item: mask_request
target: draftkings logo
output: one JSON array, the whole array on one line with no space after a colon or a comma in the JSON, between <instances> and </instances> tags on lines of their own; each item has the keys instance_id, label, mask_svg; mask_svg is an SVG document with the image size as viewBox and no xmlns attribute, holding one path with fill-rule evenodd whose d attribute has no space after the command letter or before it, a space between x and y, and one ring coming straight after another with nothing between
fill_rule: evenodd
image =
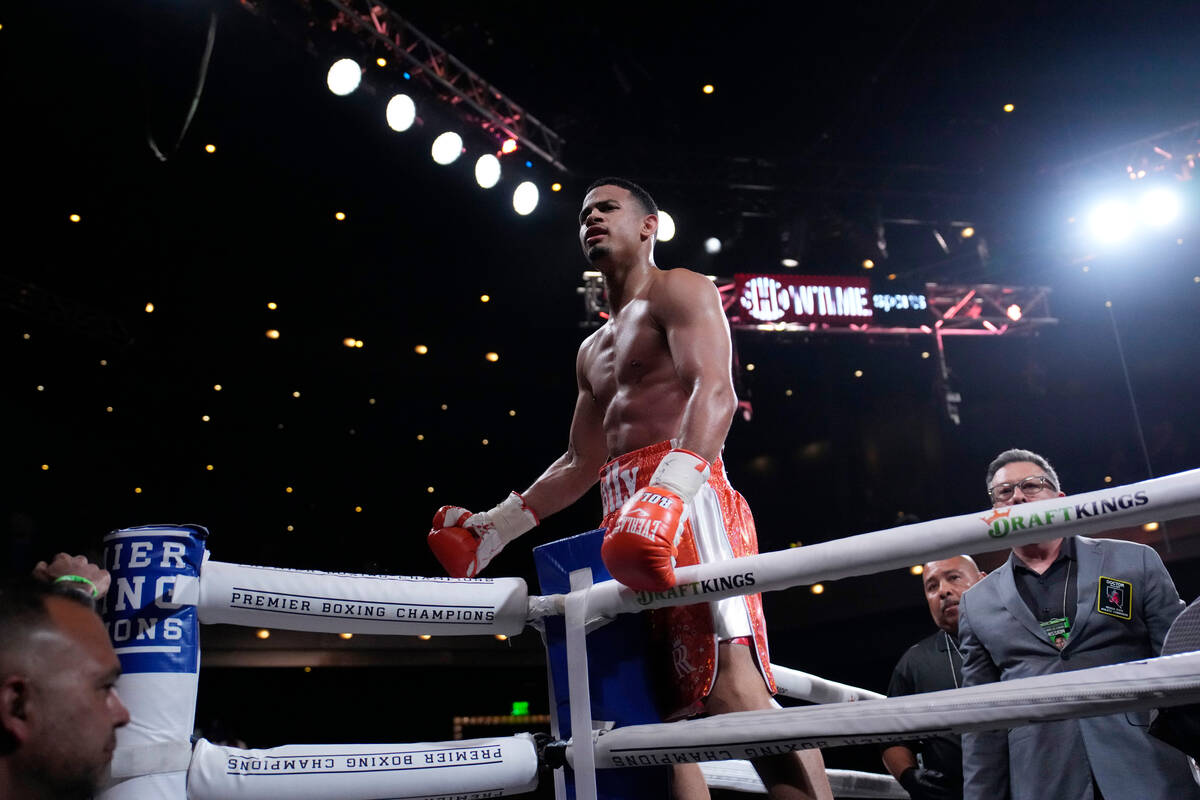
<instances>
[{"instance_id":1,"label":"draftkings logo","mask_svg":"<svg viewBox=\"0 0 1200 800\"><path fill-rule=\"evenodd\" d=\"M1038 513L1017 513L1020 509L1019 505L994 509L990 515L979 519L988 527L988 535L993 538L1003 538L1012 532L1047 525L1059 524L1121 511L1148 504L1149 498L1144 491L1139 490L1130 494L1106 497L1086 503L1065 506L1051 509Z\"/></svg>"}]
</instances>

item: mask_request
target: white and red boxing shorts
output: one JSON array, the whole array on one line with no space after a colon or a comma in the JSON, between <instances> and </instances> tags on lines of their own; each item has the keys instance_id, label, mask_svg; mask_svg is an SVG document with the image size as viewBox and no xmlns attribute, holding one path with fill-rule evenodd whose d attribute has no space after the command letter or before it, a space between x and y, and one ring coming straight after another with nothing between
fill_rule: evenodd
<instances>
[{"instance_id":1,"label":"white and red boxing shorts","mask_svg":"<svg viewBox=\"0 0 1200 800\"><path fill-rule=\"evenodd\" d=\"M703 710L702 702L712 689L717 669L717 642L739 639L748 644L752 642L757 664L770 693L774 693L761 597L754 594L705 603L652 610L649 614L652 645L651 663L667 721L693 715ZM720 457L712 463L709 480L696 495L678 545L677 567L720 561L758 553L755 523L745 499L728 483ZM611 528L623 503L648 484L660 460L674 448L669 440L637 450L614 459L601 469L600 480L604 513L603 528Z\"/></svg>"}]
</instances>

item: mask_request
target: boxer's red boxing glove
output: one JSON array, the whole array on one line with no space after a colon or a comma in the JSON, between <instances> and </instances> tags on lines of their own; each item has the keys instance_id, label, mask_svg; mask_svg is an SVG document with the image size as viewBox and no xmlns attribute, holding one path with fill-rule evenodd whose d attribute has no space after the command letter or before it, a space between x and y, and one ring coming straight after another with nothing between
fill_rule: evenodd
<instances>
[{"instance_id":1,"label":"boxer's red boxing glove","mask_svg":"<svg viewBox=\"0 0 1200 800\"><path fill-rule=\"evenodd\" d=\"M676 449L669 452L660 463L646 488L638 491L622 507L615 523L605 535L602 545L602 560L613 578L630 588L641 591L663 591L676 585L674 571L678 542L688 515L688 506L709 477L710 465L706 460L689 451Z\"/></svg>"},{"instance_id":2,"label":"boxer's red boxing glove","mask_svg":"<svg viewBox=\"0 0 1200 800\"><path fill-rule=\"evenodd\" d=\"M449 576L472 578L485 568L504 546L538 524L537 517L518 493L513 492L501 503L487 512L473 513L461 507L443 505L434 516L432 529L428 535L429 546Z\"/></svg>"}]
</instances>

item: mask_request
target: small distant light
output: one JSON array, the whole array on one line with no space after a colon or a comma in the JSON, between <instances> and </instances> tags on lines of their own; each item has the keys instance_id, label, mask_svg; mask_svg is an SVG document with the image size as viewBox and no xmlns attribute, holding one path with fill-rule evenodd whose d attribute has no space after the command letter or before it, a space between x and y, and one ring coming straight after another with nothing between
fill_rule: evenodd
<instances>
[{"instance_id":1,"label":"small distant light","mask_svg":"<svg viewBox=\"0 0 1200 800\"><path fill-rule=\"evenodd\" d=\"M702 88L702 92L707 95L710 95L714 93L715 89L714 85L710 84L705 84Z\"/></svg>"},{"instance_id":2,"label":"small distant light","mask_svg":"<svg viewBox=\"0 0 1200 800\"><path fill-rule=\"evenodd\" d=\"M786 390L785 391L785 396L789 397L793 396L793 391L792 389L788 389Z\"/></svg>"},{"instance_id":3,"label":"small distant light","mask_svg":"<svg viewBox=\"0 0 1200 800\"><path fill-rule=\"evenodd\" d=\"M355 340L354 345L354 347L359 349L364 348L365 344L363 340Z\"/></svg>"},{"instance_id":4,"label":"small distant light","mask_svg":"<svg viewBox=\"0 0 1200 800\"><path fill-rule=\"evenodd\" d=\"M477 184L484 189L490 189L497 185L501 178L502 167L497 157L489 152L479 157L475 163L474 172Z\"/></svg>"},{"instance_id":5,"label":"small distant light","mask_svg":"<svg viewBox=\"0 0 1200 800\"><path fill-rule=\"evenodd\" d=\"M292 396L295 398L299 398L302 394L298 391L293 391Z\"/></svg>"},{"instance_id":6,"label":"small distant light","mask_svg":"<svg viewBox=\"0 0 1200 800\"><path fill-rule=\"evenodd\" d=\"M1090 271L1090 266L1088 265L1083 265L1082 270L1082 272L1086 273Z\"/></svg>"},{"instance_id":7,"label":"small distant light","mask_svg":"<svg viewBox=\"0 0 1200 800\"><path fill-rule=\"evenodd\" d=\"M422 634L417 637L422 640L429 640L432 638L430 634Z\"/></svg>"},{"instance_id":8,"label":"small distant light","mask_svg":"<svg viewBox=\"0 0 1200 800\"><path fill-rule=\"evenodd\" d=\"M49 469L49 465L47 464L42 464L40 468L44 471L48 471Z\"/></svg>"},{"instance_id":9,"label":"small distant light","mask_svg":"<svg viewBox=\"0 0 1200 800\"><path fill-rule=\"evenodd\" d=\"M367 402L371 405L375 405L376 403L376 399L374 398L369 398Z\"/></svg>"},{"instance_id":10,"label":"small distant light","mask_svg":"<svg viewBox=\"0 0 1200 800\"><path fill-rule=\"evenodd\" d=\"M440 409L443 411L447 411L448 409L448 405L444 403L440 405Z\"/></svg>"},{"instance_id":11,"label":"small distant light","mask_svg":"<svg viewBox=\"0 0 1200 800\"><path fill-rule=\"evenodd\" d=\"M339 637L345 640L349 640L353 638L353 633L339 633Z\"/></svg>"},{"instance_id":12,"label":"small distant light","mask_svg":"<svg viewBox=\"0 0 1200 800\"><path fill-rule=\"evenodd\" d=\"M277 309L277 305L276 303L272 301L267 303L267 308L270 310L275 310Z\"/></svg>"},{"instance_id":13,"label":"small distant light","mask_svg":"<svg viewBox=\"0 0 1200 800\"><path fill-rule=\"evenodd\" d=\"M207 464L205 468L208 471L212 471L215 467L211 464Z\"/></svg>"},{"instance_id":14,"label":"small distant light","mask_svg":"<svg viewBox=\"0 0 1200 800\"><path fill-rule=\"evenodd\" d=\"M343 346L350 348L356 347L355 346L356 339L352 337L348 337L343 340Z\"/></svg>"},{"instance_id":15,"label":"small distant light","mask_svg":"<svg viewBox=\"0 0 1200 800\"><path fill-rule=\"evenodd\" d=\"M1143 169L1137 172L1137 177L1140 179L1145 177L1147 172Z\"/></svg>"},{"instance_id":16,"label":"small distant light","mask_svg":"<svg viewBox=\"0 0 1200 800\"><path fill-rule=\"evenodd\" d=\"M1193 281L1195 283L1200 283L1200 276L1194 276Z\"/></svg>"},{"instance_id":17,"label":"small distant light","mask_svg":"<svg viewBox=\"0 0 1200 800\"><path fill-rule=\"evenodd\" d=\"M23 339L26 340L30 340L32 336L28 333L23 333Z\"/></svg>"},{"instance_id":18,"label":"small distant light","mask_svg":"<svg viewBox=\"0 0 1200 800\"><path fill-rule=\"evenodd\" d=\"M210 416L208 415L202 415L201 419L202 419L203 422L209 422L210 420Z\"/></svg>"},{"instance_id":19,"label":"small distant light","mask_svg":"<svg viewBox=\"0 0 1200 800\"><path fill-rule=\"evenodd\" d=\"M145 306L145 313L153 313L155 309L155 305L151 302L147 302Z\"/></svg>"},{"instance_id":20,"label":"small distant light","mask_svg":"<svg viewBox=\"0 0 1200 800\"><path fill-rule=\"evenodd\" d=\"M756 366L752 363L748 363L745 367L747 371L754 371Z\"/></svg>"},{"instance_id":21,"label":"small distant light","mask_svg":"<svg viewBox=\"0 0 1200 800\"><path fill-rule=\"evenodd\" d=\"M480 441L483 446L487 446L489 444L489 440L485 438Z\"/></svg>"},{"instance_id":22,"label":"small distant light","mask_svg":"<svg viewBox=\"0 0 1200 800\"><path fill-rule=\"evenodd\" d=\"M1105 303L1105 307L1108 308L1112 308L1112 301L1110 300L1106 300Z\"/></svg>"},{"instance_id":23,"label":"small distant light","mask_svg":"<svg viewBox=\"0 0 1200 800\"><path fill-rule=\"evenodd\" d=\"M108 363L106 359L101 359L99 363L102 367L107 365Z\"/></svg>"},{"instance_id":24,"label":"small distant light","mask_svg":"<svg viewBox=\"0 0 1200 800\"><path fill-rule=\"evenodd\" d=\"M525 163L526 168L532 168L533 164L532 165L532 161L528 160Z\"/></svg>"},{"instance_id":25,"label":"small distant light","mask_svg":"<svg viewBox=\"0 0 1200 800\"><path fill-rule=\"evenodd\" d=\"M818 595L822 594L825 590L823 584L818 583L811 586L811 591L814 595Z\"/></svg>"},{"instance_id":26,"label":"small distant light","mask_svg":"<svg viewBox=\"0 0 1200 800\"><path fill-rule=\"evenodd\" d=\"M414 351L418 354L423 355L428 353L428 348L425 344L420 344L414 347Z\"/></svg>"},{"instance_id":27,"label":"small distant light","mask_svg":"<svg viewBox=\"0 0 1200 800\"><path fill-rule=\"evenodd\" d=\"M216 392L222 391L222 385L220 384L215 384L213 387L214 391L218 391Z\"/></svg>"},{"instance_id":28,"label":"small distant light","mask_svg":"<svg viewBox=\"0 0 1200 800\"><path fill-rule=\"evenodd\" d=\"M859 378L863 376L863 371L861 370L855 370L853 375L857 378Z\"/></svg>"},{"instance_id":29,"label":"small distant light","mask_svg":"<svg viewBox=\"0 0 1200 800\"><path fill-rule=\"evenodd\" d=\"M207 144L204 149L208 153L213 154L216 150L216 146L212 144Z\"/></svg>"},{"instance_id":30,"label":"small distant light","mask_svg":"<svg viewBox=\"0 0 1200 800\"><path fill-rule=\"evenodd\" d=\"M480 296L480 300L482 303L486 303L490 302L490 295L484 294Z\"/></svg>"},{"instance_id":31,"label":"small distant light","mask_svg":"<svg viewBox=\"0 0 1200 800\"><path fill-rule=\"evenodd\" d=\"M659 242L667 242L672 240L676 234L677 228L676 224L671 214L660 208L658 215L659 219L659 224L657 238Z\"/></svg>"},{"instance_id":32,"label":"small distant light","mask_svg":"<svg viewBox=\"0 0 1200 800\"><path fill-rule=\"evenodd\" d=\"M1178 246L1183 244L1183 238L1181 237L1179 239L1178 237L1176 241Z\"/></svg>"},{"instance_id":33,"label":"small distant light","mask_svg":"<svg viewBox=\"0 0 1200 800\"><path fill-rule=\"evenodd\" d=\"M409 129L414 123L416 119L416 109L414 101L408 95L400 93L393 96L386 106L385 115L388 126L396 132L403 132Z\"/></svg>"},{"instance_id":34,"label":"small distant light","mask_svg":"<svg viewBox=\"0 0 1200 800\"><path fill-rule=\"evenodd\" d=\"M69 220L74 223L77 223L81 221L81 215L73 213L69 215Z\"/></svg>"},{"instance_id":35,"label":"small distant light","mask_svg":"<svg viewBox=\"0 0 1200 800\"><path fill-rule=\"evenodd\" d=\"M704 243L704 249L708 254L713 255L720 253L722 248L722 243L720 239L716 237L708 237Z\"/></svg>"},{"instance_id":36,"label":"small distant light","mask_svg":"<svg viewBox=\"0 0 1200 800\"><path fill-rule=\"evenodd\" d=\"M887 277L888 280L891 281L895 280L897 278L897 274L895 273L889 273Z\"/></svg>"},{"instance_id":37,"label":"small distant light","mask_svg":"<svg viewBox=\"0 0 1200 800\"><path fill-rule=\"evenodd\" d=\"M37 385L35 389L39 392L43 392L44 390L44 385Z\"/></svg>"},{"instance_id":38,"label":"small distant light","mask_svg":"<svg viewBox=\"0 0 1200 800\"><path fill-rule=\"evenodd\" d=\"M968 226L963 228L960 232L960 236L963 238L969 238L973 237L975 233L975 228Z\"/></svg>"},{"instance_id":39,"label":"small distant light","mask_svg":"<svg viewBox=\"0 0 1200 800\"><path fill-rule=\"evenodd\" d=\"M514 410L510 409L508 413L509 417L515 417L517 412Z\"/></svg>"},{"instance_id":40,"label":"small distant light","mask_svg":"<svg viewBox=\"0 0 1200 800\"><path fill-rule=\"evenodd\" d=\"M106 412L111 413L113 412L113 407L111 406L107 406L106 408Z\"/></svg>"},{"instance_id":41,"label":"small distant light","mask_svg":"<svg viewBox=\"0 0 1200 800\"><path fill-rule=\"evenodd\" d=\"M425 438L423 434L417 434L416 438L417 438L418 441L424 441Z\"/></svg>"},{"instance_id":42,"label":"small distant light","mask_svg":"<svg viewBox=\"0 0 1200 800\"><path fill-rule=\"evenodd\" d=\"M293 493L294 491L293 487L289 486L285 487L285 492L288 493Z\"/></svg>"},{"instance_id":43,"label":"small distant light","mask_svg":"<svg viewBox=\"0 0 1200 800\"><path fill-rule=\"evenodd\" d=\"M921 355L922 359L927 359L930 357L930 353L927 351L922 351Z\"/></svg>"},{"instance_id":44,"label":"small distant light","mask_svg":"<svg viewBox=\"0 0 1200 800\"><path fill-rule=\"evenodd\" d=\"M501 152L504 154L510 154L516 151L518 146L517 139L509 138L504 141L501 147Z\"/></svg>"},{"instance_id":45,"label":"small distant light","mask_svg":"<svg viewBox=\"0 0 1200 800\"><path fill-rule=\"evenodd\" d=\"M923 574L923 565L915 565L910 568L910 573L913 575L919 575Z\"/></svg>"},{"instance_id":46,"label":"small distant light","mask_svg":"<svg viewBox=\"0 0 1200 800\"><path fill-rule=\"evenodd\" d=\"M286 530L289 532L293 532L294 530L294 526L290 524L286 526Z\"/></svg>"},{"instance_id":47,"label":"small distant light","mask_svg":"<svg viewBox=\"0 0 1200 800\"><path fill-rule=\"evenodd\" d=\"M871 259L863 259L862 266L865 269L873 269L876 263Z\"/></svg>"},{"instance_id":48,"label":"small distant light","mask_svg":"<svg viewBox=\"0 0 1200 800\"><path fill-rule=\"evenodd\" d=\"M270 329L265 332L266 337L273 340L280 338L280 332L276 329Z\"/></svg>"},{"instance_id":49,"label":"small distant light","mask_svg":"<svg viewBox=\"0 0 1200 800\"><path fill-rule=\"evenodd\" d=\"M346 215L343 211L339 211L334 213L335 220L339 221L343 221L346 219Z\"/></svg>"},{"instance_id":50,"label":"small distant light","mask_svg":"<svg viewBox=\"0 0 1200 800\"><path fill-rule=\"evenodd\" d=\"M781 263L784 267L791 268L795 268L799 266L798 260L791 258L782 258Z\"/></svg>"},{"instance_id":51,"label":"small distant light","mask_svg":"<svg viewBox=\"0 0 1200 800\"><path fill-rule=\"evenodd\" d=\"M524 181L515 188L512 198L513 209L518 215L527 216L535 210L539 200L539 193L536 184L530 181Z\"/></svg>"},{"instance_id":52,"label":"small distant light","mask_svg":"<svg viewBox=\"0 0 1200 800\"><path fill-rule=\"evenodd\" d=\"M558 192L562 190L562 186L560 182L556 182L551 185L551 192Z\"/></svg>"},{"instance_id":53,"label":"small distant light","mask_svg":"<svg viewBox=\"0 0 1200 800\"><path fill-rule=\"evenodd\" d=\"M387 59L383 57L377 57L376 62L377 66L382 68L387 66Z\"/></svg>"},{"instance_id":54,"label":"small distant light","mask_svg":"<svg viewBox=\"0 0 1200 800\"><path fill-rule=\"evenodd\" d=\"M431 493L430 494L434 493L434 487L429 485L426 489L427 493Z\"/></svg>"},{"instance_id":55,"label":"small distant light","mask_svg":"<svg viewBox=\"0 0 1200 800\"><path fill-rule=\"evenodd\" d=\"M134 489L134 493L137 494L141 494L143 491L141 487L135 487Z\"/></svg>"},{"instance_id":56,"label":"small distant light","mask_svg":"<svg viewBox=\"0 0 1200 800\"><path fill-rule=\"evenodd\" d=\"M401 74L403 74L404 79L409 80L411 79L411 75L409 72L405 71Z\"/></svg>"},{"instance_id":57,"label":"small distant light","mask_svg":"<svg viewBox=\"0 0 1200 800\"><path fill-rule=\"evenodd\" d=\"M1019 304L1011 304L1006 310L1006 316L1014 322L1018 321L1022 318L1023 312Z\"/></svg>"},{"instance_id":58,"label":"small distant light","mask_svg":"<svg viewBox=\"0 0 1200 800\"><path fill-rule=\"evenodd\" d=\"M355 506L355 513L361 513L363 509L362 508L361 506Z\"/></svg>"},{"instance_id":59,"label":"small distant light","mask_svg":"<svg viewBox=\"0 0 1200 800\"><path fill-rule=\"evenodd\" d=\"M1113 479L1112 476L1105 476L1104 478L1104 482L1107 483L1111 483Z\"/></svg>"},{"instance_id":60,"label":"small distant light","mask_svg":"<svg viewBox=\"0 0 1200 800\"><path fill-rule=\"evenodd\" d=\"M500 641L506 641L508 638L508 636L504 634L497 634L496 633L495 638Z\"/></svg>"},{"instance_id":61,"label":"small distant light","mask_svg":"<svg viewBox=\"0 0 1200 800\"><path fill-rule=\"evenodd\" d=\"M271 634L269 630L265 629L259 629L256 633L257 638L264 640L269 638Z\"/></svg>"},{"instance_id":62,"label":"small distant light","mask_svg":"<svg viewBox=\"0 0 1200 800\"><path fill-rule=\"evenodd\" d=\"M1142 526L1144 531L1148 532L1152 532L1158 530L1161 524L1157 522L1148 522Z\"/></svg>"},{"instance_id":63,"label":"small distant light","mask_svg":"<svg viewBox=\"0 0 1200 800\"><path fill-rule=\"evenodd\" d=\"M1015 108L1014 104L1008 103L1003 106L1003 110L1007 113L1013 112Z\"/></svg>"},{"instance_id":64,"label":"small distant light","mask_svg":"<svg viewBox=\"0 0 1200 800\"><path fill-rule=\"evenodd\" d=\"M495 352L489 352L485 355L485 359L490 362L497 362L499 359L499 355Z\"/></svg>"}]
</instances>

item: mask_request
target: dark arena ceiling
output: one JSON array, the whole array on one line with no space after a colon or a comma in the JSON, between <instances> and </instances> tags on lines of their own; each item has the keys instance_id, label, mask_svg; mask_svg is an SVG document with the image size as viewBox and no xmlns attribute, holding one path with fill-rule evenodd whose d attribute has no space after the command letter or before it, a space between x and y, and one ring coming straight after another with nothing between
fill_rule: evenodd
<instances>
[{"instance_id":1,"label":"dark arena ceiling","mask_svg":"<svg viewBox=\"0 0 1200 800\"><path fill-rule=\"evenodd\" d=\"M342 16L371 6L312 0L13 4L0 18L5 196L0 287L0 350L7 429L0 508L10 572L61 550L97 554L107 530L162 521L208 525L213 558L241 563L415 575L440 574L423 541L434 509L446 502L483 510L530 483L563 450L574 397L574 349L597 319L586 310L575 220L585 186L603 174L641 181L676 221L676 239L657 245L657 263L721 277L780 272L784 233L802 274L870 278L872 284L1047 287L1052 322L1024 335L946 337L943 377L932 336L735 331L739 394L748 411L735 419L724 454L734 482L754 507L763 551L980 510L987 462L1006 447L1027 447L1051 458L1070 493L1198 467L1196 342L1200 341L1200 202L1192 176L1200 139L1200 27L1190 3L984 5L940 2L696 7L393 3L388 8L472 74L520 106L523 135L553 132L551 159L518 142L495 189L477 187L471 166L480 154L500 151L504 131L423 73ZM274 637L267 644L232 628L211 633L219 664L204 672L199 725L218 722L252 745L279 745L297 732L270 727L271 700L236 708L221 700L243 683L345 694L298 733L322 740L447 738L451 716L503 712L518 698L544 714L546 695L537 634L477 645ZM901 652L931 628L916 579L902 571L772 595L766 600L775 662L880 691ZM1175 220L1111 245L1088 238L1092 205L1167 186L1183 203ZM338 689L355 669L433 691L395 707L426 727L390 733L339 722L369 696L364 685ZM491 570L535 582L528 546L594 528L600 506L596 490L504 552ZM1122 533L1157 545L1187 601L1200 594L1192 520ZM324 85L330 63L347 55L365 65L361 88L340 98ZM383 107L398 90L413 95L419 122L404 133L387 128ZM447 167L430 160L430 141L443 130L458 130L466 155ZM538 184L541 202L528 217L513 213L510 194L520 179ZM472 680L486 664L494 690L453 693L443 682ZM961 396L952 420L946 392Z\"/></svg>"}]
</instances>

